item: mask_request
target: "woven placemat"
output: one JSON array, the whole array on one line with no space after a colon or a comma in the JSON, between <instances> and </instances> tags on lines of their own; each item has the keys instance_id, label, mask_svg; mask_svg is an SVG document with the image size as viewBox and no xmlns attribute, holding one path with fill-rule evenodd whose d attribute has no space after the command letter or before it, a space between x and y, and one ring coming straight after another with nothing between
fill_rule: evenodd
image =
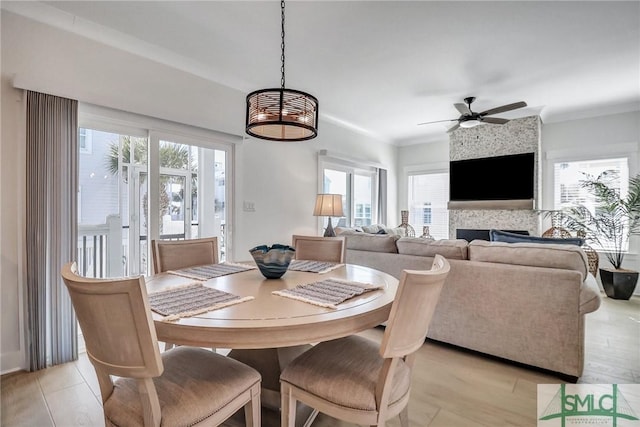
<instances>
[{"instance_id":1,"label":"woven placemat","mask_svg":"<svg viewBox=\"0 0 640 427\"><path fill-rule=\"evenodd\" d=\"M288 270L311 272L322 274L334 270L344 265L340 263L338 263L321 261L307 260L293 260L289 266Z\"/></svg>"},{"instance_id":2,"label":"woven placemat","mask_svg":"<svg viewBox=\"0 0 640 427\"><path fill-rule=\"evenodd\" d=\"M245 271L257 268L257 267L249 265L225 262L223 263L205 265L185 268L177 270L169 270L168 273L196 280L201 280L205 281L213 278Z\"/></svg>"},{"instance_id":3,"label":"woven placemat","mask_svg":"<svg viewBox=\"0 0 640 427\"><path fill-rule=\"evenodd\" d=\"M161 320L168 321L175 320L184 317L188 317L214 310L253 299L253 296L242 297L226 292L204 286L202 283L194 283L177 287L153 293L148 295L151 310L165 317Z\"/></svg>"},{"instance_id":4,"label":"woven placemat","mask_svg":"<svg viewBox=\"0 0 640 427\"><path fill-rule=\"evenodd\" d=\"M367 283L349 281L338 279L327 279L322 281L297 286L291 289L281 290L272 292L273 294L302 301L327 308L337 309L337 305L355 296L361 295L362 293L384 288L384 285L375 285Z\"/></svg>"}]
</instances>

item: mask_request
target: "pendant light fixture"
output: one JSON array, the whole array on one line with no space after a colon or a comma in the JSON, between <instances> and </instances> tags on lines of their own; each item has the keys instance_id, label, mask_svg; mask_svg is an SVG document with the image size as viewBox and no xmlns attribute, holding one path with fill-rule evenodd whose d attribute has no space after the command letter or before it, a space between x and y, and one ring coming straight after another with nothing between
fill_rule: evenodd
<instances>
[{"instance_id":1,"label":"pendant light fixture","mask_svg":"<svg viewBox=\"0 0 640 427\"><path fill-rule=\"evenodd\" d=\"M318 100L313 96L304 92L285 88L285 32L284 28L285 16L285 4L284 0L281 3L281 88L262 89L252 92L246 97L246 133L257 138L275 141L301 141L313 139L317 136L318 106Z\"/></svg>"}]
</instances>

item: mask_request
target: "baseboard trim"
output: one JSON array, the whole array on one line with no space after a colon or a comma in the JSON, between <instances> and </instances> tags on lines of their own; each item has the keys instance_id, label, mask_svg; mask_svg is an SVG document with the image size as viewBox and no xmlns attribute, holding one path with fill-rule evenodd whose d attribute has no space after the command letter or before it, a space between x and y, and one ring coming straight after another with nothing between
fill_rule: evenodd
<instances>
[{"instance_id":1,"label":"baseboard trim","mask_svg":"<svg viewBox=\"0 0 640 427\"><path fill-rule=\"evenodd\" d=\"M25 361L25 357L22 351L15 351L13 352L8 352L0 354L0 375L3 375L19 371L26 370L26 366L24 366Z\"/></svg>"}]
</instances>

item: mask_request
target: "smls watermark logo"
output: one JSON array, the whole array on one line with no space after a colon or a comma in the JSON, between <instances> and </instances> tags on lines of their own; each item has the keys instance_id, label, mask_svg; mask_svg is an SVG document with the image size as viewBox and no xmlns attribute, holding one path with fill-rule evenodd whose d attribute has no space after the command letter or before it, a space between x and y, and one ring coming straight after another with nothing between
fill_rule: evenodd
<instances>
[{"instance_id":1,"label":"smls watermark logo","mask_svg":"<svg viewBox=\"0 0 640 427\"><path fill-rule=\"evenodd\" d=\"M640 385L594 384L540 384L538 388L538 427L597 426L626 427L640 427L640 419L637 414L640 410ZM624 395L621 387L626 391Z\"/></svg>"}]
</instances>

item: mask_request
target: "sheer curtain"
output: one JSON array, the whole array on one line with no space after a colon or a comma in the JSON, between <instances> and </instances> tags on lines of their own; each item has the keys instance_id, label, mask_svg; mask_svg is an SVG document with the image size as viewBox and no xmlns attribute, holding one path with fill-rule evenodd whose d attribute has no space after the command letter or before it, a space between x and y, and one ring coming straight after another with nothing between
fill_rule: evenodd
<instances>
[{"instance_id":1,"label":"sheer curtain","mask_svg":"<svg viewBox=\"0 0 640 427\"><path fill-rule=\"evenodd\" d=\"M26 275L30 370L35 370L77 359L78 350L76 321L68 294L60 275L61 267L76 258L77 232L76 228L77 208L77 101L27 90L26 133Z\"/></svg>"},{"instance_id":2,"label":"sheer curtain","mask_svg":"<svg viewBox=\"0 0 640 427\"><path fill-rule=\"evenodd\" d=\"M386 224L390 226L387 222L387 170L380 168L378 170L378 223L382 224Z\"/></svg>"}]
</instances>

